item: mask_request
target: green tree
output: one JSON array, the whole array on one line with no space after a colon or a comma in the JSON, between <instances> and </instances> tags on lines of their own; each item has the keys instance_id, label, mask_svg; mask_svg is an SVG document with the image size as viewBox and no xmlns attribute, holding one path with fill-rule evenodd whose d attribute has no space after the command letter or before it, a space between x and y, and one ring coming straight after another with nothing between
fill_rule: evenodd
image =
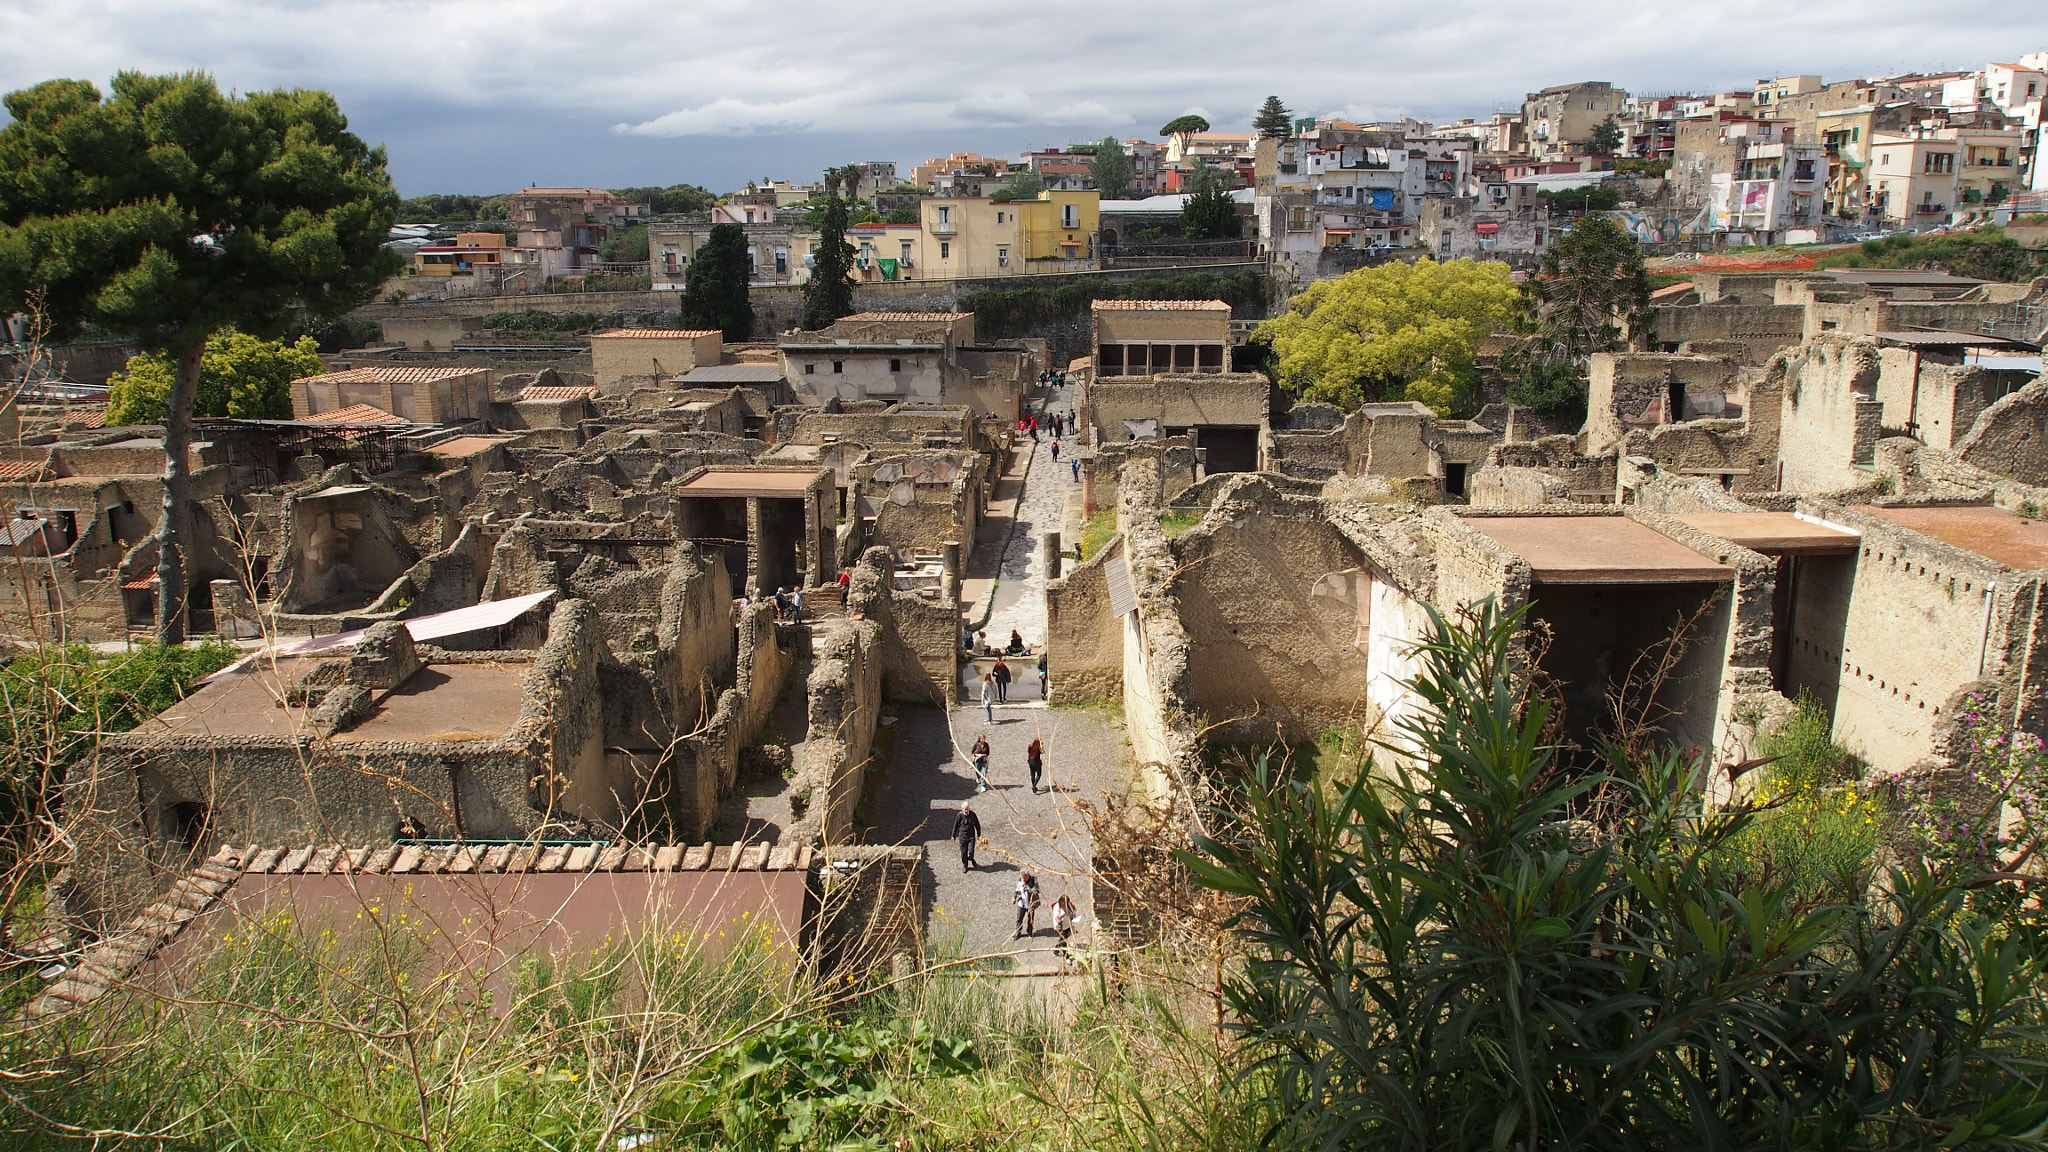
<instances>
[{"instance_id":1,"label":"green tree","mask_svg":"<svg viewBox=\"0 0 2048 1152\"><path fill-rule=\"evenodd\" d=\"M1281 101L1277 95L1269 95L1255 114L1253 125L1259 136L1282 140L1292 134L1292 112Z\"/></svg>"},{"instance_id":2,"label":"green tree","mask_svg":"<svg viewBox=\"0 0 2048 1152\"><path fill-rule=\"evenodd\" d=\"M1525 288L1528 308L1520 322L1521 337L1506 364L1517 376L1506 388L1510 400L1563 419L1584 414L1586 365L1591 354L1622 349L1631 334L1646 339L1653 317L1649 304L1649 279L1638 243L1623 228L1605 216L1585 216L1549 246Z\"/></svg>"},{"instance_id":3,"label":"green tree","mask_svg":"<svg viewBox=\"0 0 2048 1152\"><path fill-rule=\"evenodd\" d=\"M1120 142L1111 135L1100 141L1090 165L1091 176L1101 199L1127 199L1131 192L1132 168L1131 162Z\"/></svg>"},{"instance_id":4,"label":"green tree","mask_svg":"<svg viewBox=\"0 0 2048 1152\"><path fill-rule=\"evenodd\" d=\"M921 218L919 209L915 207L902 207L893 209L884 216L883 222L898 225L911 225L919 223Z\"/></svg>"},{"instance_id":5,"label":"green tree","mask_svg":"<svg viewBox=\"0 0 2048 1152\"><path fill-rule=\"evenodd\" d=\"M605 261L630 262L643 262L649 259L648 231L644 225L631 225L619 231L611 238L600 245L599 258Z\"/></svg>"},{"instance_id":6,"label":"green tree","mask_svg":"<svg viewBox=\"0 0 2048 1152\"><path fill-rule=\"evenodd\" d=\"M1157 133L1163 138L1183 133L1204 133L1210 131L1211 125L1209 121L1197 114L1185 114L1167 122Z\"/></svg>"},{"instance_id":7,"label":"green tree","mask_svg":"<svg viewBox=\"0 0 2048 1152\"><path fill-rule=\"evenodd\" d=\"M305 334L292 343L263 339L228 328L212 334L205 345L194 403L194 416L246 419L288 419L292 418L291 381L322 371L317 340ZM111 388L106 421L110 427L162 423L175 384L176 364L164 353L142 353L130 358L124 371L109 378Z\"/></svg>"},{"instance_id":8,"label":"green tree","mask_svg":"<svg viewBox=\"0 0 2048 1152\"><path fill-rule=\"evenodd\" d=\"M689 265L681 298L683 323L721 329L727 342L738 343L751 338L753 314L749 298L748 246L743 225L723 223L712 226L704 245L700 247Z\"/></svg>"},{"instance_id":9,"label":"green tree","mask_svg":"<svg viewBox=\"0 0 2048 1152\"><path fill-rule=\"evenodd\" d=\"M1619 152L1625 140L1624 130L1611 113L1600 124L1595 127L1588 142L1589 149L1596 155L1611 156Z\"/></svg>"},{"instance_id":10,"label":"green tree","mask_svg":"<svg viewBox=\"0 0 2048 1152\"><path fill-rule=\"evenodd\" d=\"M1036 199L1044 189L1043 181L1036 171L1026 168L1017 171L1011 175L1007 182L990 195L994 202L1003 203Z\"/></svg>"},{"instance_id":11,"label":"green tree","mask_svg":"<svg viewBox=\"0 0 2048 1152\"><path fill-rule=\"evenodd\" d=\"M1552 191L1544 190L1537 192L1538 198L1550 211L1561 216L1579 216L1591 211L1609 211L1618 207L1621 201L1621 194L1618 188L1606 183L1594 183L1575 188Z\"/></svg>"},{"instance_id":12,"label":"green tree","mask_svg":"<svg viewBox=\"0 0 2048 1152\"><path fill-rule=\"evenodd\" d=\"M1465 406L1477 381L1472 362L1482 341L1515 321L1520 295L1505 264L1464 259L1439 264L1425 258L1413 264L1389 263L1314 284L1293 299L1285 314L1260 326L1257 336L1270 343L1278 360L1278 381L1303 400L1328 402L1348 410L1386 397L1419 400L1445 416Z\"/></svg>"},{"instance_id":13,"label":"green tree","mask_svg":"<svg viewBox=\"0 0 2048 1152\"><path fill-rule=\"evenodd\" d=\"M1192 176L1192 189L1182 208L1180 224L1183 237L1190 240L1233 239L1241 235L1241 226L1235 201L1230 194L1221 175L1206 164L1198 165Z\"/></svg>"},{"instance_id":14,"label":"green tree","mask_svg":"<svg viewBox=\"0 0 2048 1152\"><path fill-rule=\"evenodd\" d=\"M177 365L164 419L164 512L157 531L159 591L157 636L168 645L184 638L186 525L192 498L188 454L204 349L210 335L228 324L256 336L275 336L297 321L331 319L374 297L399 260L383 248L399 202L386 171L384 154L356 137L330 94L293 89L225 96L204 73L160 76L122 73L106 98L88 81L52 80L4 97L12 121L0 130L0 310L20 310L37 298L57 340L74 335L87 324L126 336Z\"/></svg>"},{"instance_id":15,"label":"green tree","mask_svg":"<svg viewBox=\"0 0 2048 1152\"><path fill-rule=\"evenodd\" d=\"M650 212L657 214L682 214L708 212L716 202L716 196L700 186L688 184L677 184L665 187L648 186L613 189L612 193L621 200L630 203L648 205Z\"/></svg>"},{"instance_id":16,"label":"green tree","mask_svg":"<svg viewBox=\"0 0 2048 1152\"><path fill-rule=\"evenodd\" d=\"M826 328L839 318L854 313L852 297L855 248L844 239L848 226L848 203L837 194L842 183L850 190L857 184L857 172L836 169L827 171L825 183L828 199L820 226L820 242L804 289L798 327L813 331Z\"/></svg>"}]
</instances>

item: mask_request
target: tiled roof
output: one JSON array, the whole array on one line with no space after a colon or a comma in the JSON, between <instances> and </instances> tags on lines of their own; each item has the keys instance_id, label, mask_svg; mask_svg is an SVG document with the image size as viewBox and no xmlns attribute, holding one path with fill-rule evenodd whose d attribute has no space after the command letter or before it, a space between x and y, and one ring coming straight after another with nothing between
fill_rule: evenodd
<instances>
[{"instance_id":1,"label":"tiled roof","mask_svg":"<svg viewBox=\"0 0 2048 1152\"><path fill-rule=\"evenodd\" d=\"M618 338L698 338L714 335L723 335L719 330L644 329L634 328L622 328L593 334L593 338L599 337Z\"/></svg>"},{"instance_id":2,"label":"tiled roof","mask_svg":"<svg viewBox=\"0 0 2048 1152\"><path fill-rule=\"evenodd\" d=\"M358 404L341 409L309 416L299 422L312 423L391 424L406 424L411 422L370 405Z\"/></svg>"},{"instance_id":3,"label":"tiled roof","mask_svg":"<svg viewBox=\"0 0 2048 1152\"><path fill-rule=\"evenodd\" d=\"M808 868L815 854L809 845L794 843L630 845L618 843L459 845L388 845L350 848L337 845L249 847L235 851L229 859L244 872L274 874L321 874L351 872L379 874L544 872L795 871Z\"/></svg>"},{"instance_id":4,"label":"tiled roof","mask_svg":"<svg viewBox=\"0 0 2048 1152\"><path fill-rule=\"evenodd\" d=\"M217 905L245 874L287 875L655 872L807 871L817 858L810 845L760 843L723 845L529 844L469 845L310 845L302 847L225 846L185 875L176 878L162 897L85 952L23 1010L31 1021L61 1015L96 1000L124 982L156 953L179 936L187 924Z\"/></svg>"},{"instance_id":5,"label":"tiled roof","mask_svg":"<svg viewBox=\"0 0 2048 1152\"><path fill-rule=\"evenodd\" d=\"M75 421L81 428L92 429L105 427L106 415L106 409L95 409ZM75 422L67 420L67 423Z\"/></svg>"},{"instance_id":6,"label":"tiled roof","mask_svg":"<svg viewBox=\"0 0 2048 1152\"><path fill-rule=\"evenodd\" d=\"M371 366L364 366L305 378L293 382L402 384L423 383L481 373L484 369L464 367Z\"/></svg>"},{"instance_id":7,"label":"tiled roof","mask_svg":"<svg viewBox=\"0 0 2048 1152\"><path fill-rule=\"evenodd\" d=\"M0 480L11 479L18 479L36 474L43 468L44 460L34 461L0 461Z\"/></svg>"},{"instance_id":8,"label":"tiled roof","mask_svg":"<svg viewBox=\"0 0 2048 1152\"><path fill-rule=\"evenodd\" d=\"M1231 306L1220 300L1094 300L1090 307L1095 311L1229 311Z\"/></svg>"},{"instance_id":9,"label":"tiled roof","mask_svg":"<svg viewBox=\"0 0 2048 1152\"><path fill-rule=\"evenodd\" d=\"M593 387L532 385L525 388L518 394L522 401L560 401L594 397L597 390Z\"/></svg>"},{"instance_id":10,"label":"tiled roof","mask_svg":"<svg viewBox=\"0 0 2048 1152\"><path fill-rule=\"evenodd\" d=\"M123 582L122 586L123 590L147 590L155 586L159 582L156 574L152 573L147 576Z\"/></svg>"},{"instance_id":11,"label":"tiled roof","mask_svg":"<svg viewBox=\"0 0 2048 1152\"><path fill-rule=\"evenodd\" d=\"M974 315L970 312L863 312L840 318L840 322L858 321L863 322L888 321L938 322L956 321Z\"/></svg>"}]
</instances>

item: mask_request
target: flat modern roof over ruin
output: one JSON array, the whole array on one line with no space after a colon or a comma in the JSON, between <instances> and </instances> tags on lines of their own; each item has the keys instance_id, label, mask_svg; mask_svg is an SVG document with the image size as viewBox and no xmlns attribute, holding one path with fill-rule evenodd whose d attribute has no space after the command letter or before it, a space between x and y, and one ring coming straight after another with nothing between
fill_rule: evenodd
<instances>
[{"instance_id":1,"label":"flat modern roof over ruin","mask_svg":"<svg viewBox=\"0 0 2048 1152\"><path fill-rule=\"evenodd\" d=\"M1674 516L1677 520L1706 533L1767 555L1852 555L1858 547L1859 534L1800 517L1794 512L1759 512L1750 513L1703 513Z\"/></svg>"},{"instance_id":2,"label":"flat modern roof over ruin","mask_svg":"<svg viewBox=\"0 0 2048 1152\"><path fill-rule=\"evenodd\" d=\"M1709 559L1646 526L1624 516L1474 516L1465 521L1523 558L1530 565L1535 581L1548 584L1659 584L1732 582L1734 569Z\"/></svg>"},{"instance_id":3,"label":"flat modern roof over ruin","mask_svg":"<svg viewBox=\"0 0 2048 1152\"><path fill-rule=\"evenodd\" d=\"M810 470L733 470L711 469L682 485L677 491L686 496L802 498L818 473Z\"/></svg>"},{"instance_id":4,"label":"flat modern roof over ruin","mask_svg":"<svg viewBox=\"0 0 2048 1152\"><path fill-rule=\"evenodd\" d=\"M1919 331L1878 331L1871 334L1874 339L1899 345L1917 347L2032 347L2011 339L1979 333L1923 330Z\"/></svg>"},{"instance_id":5,"label":"flat modern roof over ruin","mask_svg":"<svg viewBox=\"0 0 2048 1152\"><path fill-rule=\"evenodd\" d=\"M2005 510L1988 506L1944 506L1888 507L1867 506L1858 510L1893 522L2020 571L2048 569L2048 523L2026 519Z\"/></svg>"},{"instance_id":6,"label":"flat modern roof over ruin","mask_svg":"<svg viewBox=\"0 0 2048 1152\"><path fill-rule=\"evenodd\" d=\"M672 383L687 387L714 384L737 385L755 383L772 383L783 379L783 370L779 364L762 364L736 363L732 364L709 365L696 368L685 374L673 378Z\"/></svg>"}]
</instances>

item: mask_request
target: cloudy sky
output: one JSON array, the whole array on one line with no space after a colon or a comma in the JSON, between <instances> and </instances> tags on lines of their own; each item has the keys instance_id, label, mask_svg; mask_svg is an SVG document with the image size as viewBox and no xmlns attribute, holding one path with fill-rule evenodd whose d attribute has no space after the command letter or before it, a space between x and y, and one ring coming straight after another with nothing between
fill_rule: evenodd
<instances>
[{"instance_id":1,"label":"cloudy sky","mask_svg":"<svg viewBox=\"0 0 2048 1152\"><path fill-rule=\"evenodd\" d=\"M0 0L0 87L10 90L60 75L103 81L120 69L211 71L225 88L301 86L332 89L362 136L386 144L401 192L497 192L533 183L617 186L690 182L725 191L752 178L812 179L824 165L879 158L905 164L959 149L998 155L1108 135L1148 135L1173 115L1198 110L1221 130L1244 127L1262 97L1275 92L1299 113L1450 119L1518 106L1523 93L1553 83L1596 78L1651 93L1744 86L1767 74L1818 73L1828 78L1973 66L2048 47L2048 18L2024 18L2025 4L1888 0L1726 1L1715 5L1478 3L1471 0L1288 0L1264 4L1147 0L1110 4L1057 0L1001 7L930 0L861 4L815 0L271 0Z\"/></svg>"}]
</instances>

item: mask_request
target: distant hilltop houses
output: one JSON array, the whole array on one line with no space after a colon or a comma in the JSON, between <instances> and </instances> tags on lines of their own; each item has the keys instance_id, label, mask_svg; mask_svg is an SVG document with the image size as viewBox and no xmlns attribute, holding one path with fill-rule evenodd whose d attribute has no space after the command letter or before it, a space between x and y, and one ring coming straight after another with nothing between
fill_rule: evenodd
<instances>
[{"instance_id":1,"label":"distant hilltop houses","mask_svg":"<svg viewBox=\"0 0 2048 1152\"><path fill-rule=\"evenodd\" d=\"M1145 268L1249 265L1299 284L1389 259L1469 257L1529 266L1580 212L1606 212L1646 247L1663 252L1811 242L2002 221L2048 190L2040 155L2041 109L2048 87L2048 50L1964 72L1916 73L1829 81L1815 74L1761 78L1745 90L1640 96L1604 81L1563 82L1526 95L1519 110L1443 123L1296 117L1272 100L1256 132L1213 131L1202 117L1180 117L1158 138L1112 139L1031 150L1013 159L959 151L906 166L874 160L846 168L858 282L958 281ZM819 251L824 184L765 180L719 197L706 193L685 212L594 188L527 188L495 200L497 217L464 230L427 224L400 225L391 242L409 252L418 292L441 296L533 292L591 276L645 278L653 291L680 291L693 259L719 223L742 227L752 285L804 285ZM1239 225L1189 234L1183 209L1205 179L1229 195Z\"/></svg>"}]
</instances>

